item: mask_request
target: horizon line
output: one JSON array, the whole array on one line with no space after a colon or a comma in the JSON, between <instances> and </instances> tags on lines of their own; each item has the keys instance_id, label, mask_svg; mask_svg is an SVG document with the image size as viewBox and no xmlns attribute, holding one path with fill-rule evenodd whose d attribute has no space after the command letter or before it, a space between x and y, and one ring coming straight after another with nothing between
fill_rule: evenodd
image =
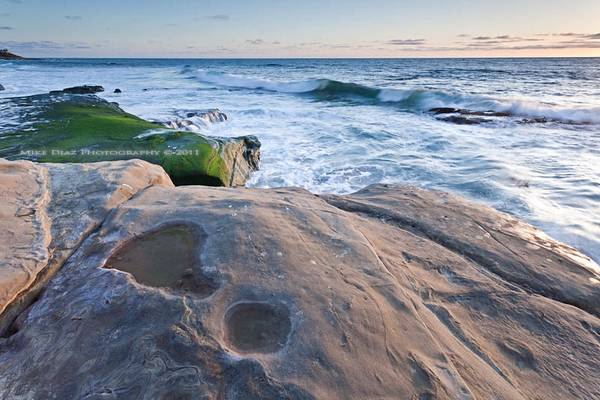
<instances>
[{"instance_id":1,"label":"horizon line","mask_svg":"<svg viewBox=\"0 0 600 400\"><path fill-rule=\"evenodd\" d=\"M310 60L356 60L360 59L385 60L412 59L554 59L562 59L566 58L581 59L591 59L600 58L600 55L596 56L587 56L564 55L560 56L492 56L488 57L484 56L467 56L461 57L453 56L427 57L429 56L383 57L296 57L181 57L177 56L173 57L168 57L160 56L152 57L144 56L140 57L128 56L124 57L116 56L96 56L74 57L30 57L22 56L24 59L16 60L0 60L13 62L18 61L45 60L58 59L70 59L74 60L83 59L144 59L167 60L173 59L204 60L297 60L301 59Z\"/></svg>"}]
</instances>

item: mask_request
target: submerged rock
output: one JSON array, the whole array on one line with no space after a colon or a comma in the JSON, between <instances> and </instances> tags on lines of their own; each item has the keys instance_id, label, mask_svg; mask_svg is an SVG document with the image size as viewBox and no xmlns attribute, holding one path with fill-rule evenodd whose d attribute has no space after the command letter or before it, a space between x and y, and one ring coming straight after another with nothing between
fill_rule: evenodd
<instances>
[{"instance_id":1,"label":"submerged rock","mask_svg":"<svg viewBox=\"0 0 600 400\"><path fill-rule=\"evenodd\" d=\"M600 360L597 355L600 341L600 278L597 265L585 256L509 216L444 193L380 184L348 196L316 196L300 189L245 189L184 187L174 188L167 184L156 184L119 203L81 244L68 246L73 253L33 305L17 317L0 344L0 394L5 398L70 398L343 399L455 399L600 398ZM75 165L63 165L65 180L81 174ZM36 196L24 192L19 197L35 203ZM86 182L107 185L90 174ZM57 215L71 206L57 204ZM26 240L18 248L30 248Z\"/></svg>"},{"instance_id":2,"label":"submerged rock","mask_svg":"<svg viewBox=\"0 0 600 400\"><path fill-rule=\"evenodd\" d=\"M176 185L193 184L235 186L244 184L252 172L259 168L260 144L255 137L223 138L209 138L195 133L169 130L160 125L143 120L125 112L115 103L111 103L91 95L80 96L62 92L54 92L50 94L7 99L8 105L2 110L16 110L22 114L21 125L2 133L0 144L0 156L9 159L25 159L41 162L90 162L137 158L162 165Z\"/></svg>"}]
</instances>

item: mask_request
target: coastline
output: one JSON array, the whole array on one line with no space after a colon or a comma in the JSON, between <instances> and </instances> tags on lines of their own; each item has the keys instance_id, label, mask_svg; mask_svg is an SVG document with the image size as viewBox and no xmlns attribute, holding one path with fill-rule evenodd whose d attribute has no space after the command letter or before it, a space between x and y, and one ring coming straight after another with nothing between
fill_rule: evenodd
<instances>
[{"instance_id":1,"label":"coastline","mask_svg":"<svg viewBox=\"0 0 600 400\"><path fill-rule=\"evenodd\" d=\"M45 94L4 99L4 109L18 112L3 126L0 157L0 184L4 189L0 219L0 390L2 396L81 398L89 394L88 387L123 387L122 396L194 398L199 392L213 397L258 399L419 398L487 398L520 399L535 396L596 398L600 367L595 350L600 330L600 268L592 259L514 217L453 194L406 185L374 184L349 194L316 194L293 186L264 189L242 187L259 168L262 144L254 137L215 138L205 134L230 118L218 109L187 111L172 119L154 122L137 117L95 94L105 90L99 86L78 86ZM460 110L438 109L432 114L461 114Z\"/></svg>"}]
</instances>

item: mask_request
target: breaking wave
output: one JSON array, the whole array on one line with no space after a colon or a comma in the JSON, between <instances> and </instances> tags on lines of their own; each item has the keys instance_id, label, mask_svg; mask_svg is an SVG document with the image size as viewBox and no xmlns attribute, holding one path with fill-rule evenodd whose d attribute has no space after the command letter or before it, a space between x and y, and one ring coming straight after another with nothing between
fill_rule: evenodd
<instances>
[{"instance_id":1,"label":"breaking wave","mask_svg":"<svg viewBox=\"0 0 600 400\"><path fill-rule=\"evenodd\" d=\"M562 108L547 104L516 100L503 100L436 90L379 88L354 83L325 79L312 79L300 81L282 82L211 72L200 71L194 74L194 78L203 83L226 87L241 89L263 90L281 93L311 95L318 99L329 100L357 100L373 104L392 105L408 111L424 112L438 108L450 108L480 112L489 112L504 113L510 116L550 120L566 123L585 124L600 124L600 108Z\"/></svg>"}]
</instances>

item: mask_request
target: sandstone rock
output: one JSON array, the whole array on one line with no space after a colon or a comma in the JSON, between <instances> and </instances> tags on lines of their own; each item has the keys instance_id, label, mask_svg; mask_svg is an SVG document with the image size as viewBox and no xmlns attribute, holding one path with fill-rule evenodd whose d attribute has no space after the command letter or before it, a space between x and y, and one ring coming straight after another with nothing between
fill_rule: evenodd
<instances>
[{"instance_id":1,"label":"sandstone rock","mask_svg":"<svg viewBox=\"0 0 600 400\"><path fill-rule=\"evenodd\" d=\"M168 177L160 167L137 160L111 163L83 164L37 164L26 161L10 162L0 158L0 226L0 333L6 330L14 317L23 310L88 234L96 229L111 210L150 185L173 186Z\"/></svg>"},{"instance_id":2,"label":"sandstone rock","mask_svg":"<svg viewBox=\"0 0 600 400\"><path fill-rule=\"evenodd\" d=\"M204 399L468 399L599 398L600 278L597 265L588 258L511 217L443 193L380 184L349 196L316 196L298 188L274 190L185 187L172 188L167 185L146 188L115 209L78 248L35 303L14 322L10 336L0 340L0 397L8 399L87 398Z\"/></svg>"}]
</instances>

